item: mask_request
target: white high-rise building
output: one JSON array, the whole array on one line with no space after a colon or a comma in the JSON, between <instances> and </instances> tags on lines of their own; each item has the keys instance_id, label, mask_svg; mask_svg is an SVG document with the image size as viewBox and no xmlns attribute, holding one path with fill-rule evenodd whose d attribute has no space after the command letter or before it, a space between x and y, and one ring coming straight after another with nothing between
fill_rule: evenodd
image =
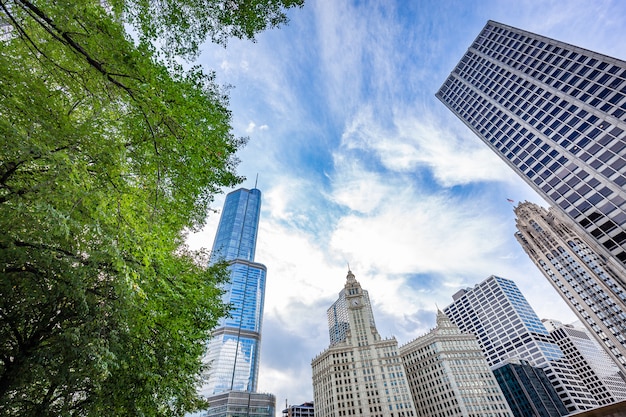
<instances>
[{"instance_id":1,"label":"white high-rise building","mask_svg":"<svg viewBox=\"0 0 626 417\"><path fill-rule=\"evenodd\" d=\"M626 290L623 283L626 277L606 262L603 256L595 251L588 243L584 236L579 233L570 220L552 209L547 210L533 203L524 202L515 207L517 232L515 236L527 254L591 333L626 375Z\"/></svg>"},{"instance_id":2,"label":"white high-rise building","mask_svg":"<svg viewBox=\"0 0 626 417\"><path fill-rule=\"evenodd\" d=\"M523 359L533 366L543 368L550 381L569 412L574 412L597 407L598 403L581 381L562 351L554 341L527 301L513 281L496 276L492 276L474 287L460 290L453 297L454 302L443 310L448 316L463 332L471 332L476 336L490 367L511 359Z\"/></svg>"},{"instance_id":3,"label":"white high-rise building","mask_svg":"<svg viewBox=\"0 0 626 417\"><path fill-rule=\"evenodd\" d=\"M400 347L400 353L406 372L418 417L472 417L476 416L509 417L513 416L508 404L496 380L487 363L475 336L470 333L463 333L442 311L437 312L437 327L426 334Z\"/></svg>"},{"instance_id":4,"label":"white high-rise building","mask_svg":"<svg viewBox=\"0 0 626 417\"><path fill-rule=\"evenodd\" d=\"M626 400L626 382L623 375L617 365L584 328L575 326L571 324L563 324L557 320L544 320L543 321L553 338L567 357L581 379L600 405L604 405Z\"/></svg>"},{"instance_id":5,"label":"white high-rise building","mask_svg":"<svg viewBox=\"0 0 626 417\"><path fill-rule=\"evenodd\" d=\"M334 317L334 311L340 311L339 320L329 320L329 330L331 338L331 346L312 360L312 374L315 410L315 417L333 417L354 416L377 417L409 417L414 416L413 402L403 366L398 353L398 345L395 338L382 339L375 326L369 298L351 271L348 271L347 280L338 300L328 311L329 317ZM337 322L342 323L339 337L335 337L334 326Z\"/></svg>"}]
</instances>

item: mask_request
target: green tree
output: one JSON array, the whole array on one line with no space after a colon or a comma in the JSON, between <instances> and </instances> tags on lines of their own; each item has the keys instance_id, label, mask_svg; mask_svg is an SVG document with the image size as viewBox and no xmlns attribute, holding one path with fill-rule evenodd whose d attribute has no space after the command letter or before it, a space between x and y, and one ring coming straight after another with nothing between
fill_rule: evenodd
<instances>
[{"instance_id":1,"label":"green tree","mask_svg":"<svg viewBox=\"0 0 626 417\"><path fill-rule=\"evenodd\" d=\"M253 40L256 32L286 23L285 9L303 4L301 0L108 0L0 0L0 37L0 354L0 415L115 415L160 416L181 415L204 405L195 392L203 370L200 359L211 330L228 309L221 303L219 285L228 278L224 264L207 268L206 253L189 251L184 244L184 231L201 228L215 192L241 182L236 173L235 152L245 141L232 135L226 95L211 74L177 64L180 58L193 58L205 38L224 45L231 36Z\"/></svg>"}]
</instances>

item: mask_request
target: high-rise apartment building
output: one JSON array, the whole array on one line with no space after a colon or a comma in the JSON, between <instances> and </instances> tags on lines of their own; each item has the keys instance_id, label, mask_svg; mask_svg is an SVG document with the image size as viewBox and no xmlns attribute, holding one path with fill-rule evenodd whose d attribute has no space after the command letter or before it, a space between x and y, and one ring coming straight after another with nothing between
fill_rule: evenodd
<instances>
[{"instance_id":1,"label":"high-rise apartment building","mask_svg":"<svg viewBox=\"0 0 626 417\"><path fill-rule=\"evenodd\" d=\"M328 311L329 317L333 317L333 312L340 303L340 320L329 322L329 331L332 345L312 360L312 374L315 410L315 417L359 416L372 417L409 417L414 416L413 402L401 360L398 353L398 345L395 338L383 339L379 334L375 325L369 298L350 270L346 282L337 302ZM340 340L335 339L334 326L337 321L342 322L343 335Z\"/></svg>"},{"instance_id":2,"label":"high-rise apartment building","mask_svg":"<svg viewBox=\"0 0 626 417\"><path fill-rule=\"evenodd\" d=\"M542 368L569 412L584 410L598 406L597 402L579 378L563 353L513 281L496 276L492 276L474 287L460 290L453 297L454 302L443 310L448 316L463 332L471 332L476 336L490 366L494 366L511 359L524 359L532 365Z\"/></svg>"},{"instance_id":3,"label":"high-rise apartment building","mask_svg":"<svg viewBox=\"0 0 626 417\"><path fill-rule=\"evenodd\" d=\"M626 289L624 285L625 276L618 270L607 263L604 258L591 247L570 220L553 209L547 210L533 203L523 202L515 208L517 232L515 236L525 251L590 332L614 360L626 376Z\"/></svg>"},{"instance_id":4,"label":"high-rise apartment building","mask_svg":"<svg viewBox=\"0 0 626 417\"><path fill-rule=\"evenodd\" d=\"M227 410L240 409L247 400L255 409L247 409L247 415L256 416L274 415L275 399L272 394L256 394L259 365L262 321L266 275L266 267L254 261L261 203L261 192L255 188L250 190L242 188L227 194L213 245L210 262L227 261L230 274L230 281L224 285L223 301L232 307L229 316L222 319L212 334L205 359L209 366L208 379L199 392L210 400L211 407L208 412L209 416L226 415Z\"/></svg>"},{"instance_id":5,"label":"high-rise apartment building","mask_svg":"<svg viewBox=\"0 0 626 417\"><path fill-rule=\"evenodd\" d=\"M490 370L482 351L474 335L470 333L463 333L442 311L437 312L437 326L428 333L400 347L400 354L406 373L415 407L416 417L455 417L473 416L512 417L513 415L505 398L493 374Z\"/></svg>"},{"instance_id":6,"label":"high-rise apartment building","mask_svg":"<svg viewBox=\"0 0 626 417\"><path fill-rule=\"evenodd\" d=\"M534 367L524 360L510 360L501 363L492 368L494 374L515 417L559 417L569 414L563 403L556 392L542 368Z\"/></svg>"},{"instance_id":7,"label":"high-rise apartment building","mask_svg":"<svg viewBox=\"0 0 626 417\"><path fill-rule=\"evenodd\" d=\"M435 95L538 193L575 222L611 260L622 267L626 265L626 62L621 60L498 23L489 21Z\"/></svg>"},{"instance_id":8,"label":"high-rise apartment building","mask_svg":"<svg viewBox=\"0 0 626 417\"><path fill-rule=\"evenodd\" d=\"M572 365L583 382L600 405L605 405L626 400L626 382L623 374L612 359L589 334L584 328L576 327L571 324L564 324L555 320L542 320L552 336Z\"/></svg>"}]
</instances>

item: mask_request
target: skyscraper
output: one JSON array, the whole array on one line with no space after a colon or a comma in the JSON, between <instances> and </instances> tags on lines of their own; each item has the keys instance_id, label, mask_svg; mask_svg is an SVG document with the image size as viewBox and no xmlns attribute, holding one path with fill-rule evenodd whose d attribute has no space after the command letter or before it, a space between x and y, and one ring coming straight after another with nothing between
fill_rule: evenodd
<instances>
[{"instance_id":1,"label":"skyscraper","mask_svg":"<svg viewBox=\"0 0 626 417\"><path fill-rule=\"evenodd\" d=\"M553 338L567 357L581 379L600 405L604 405L626 400L626 382L622 373L614 362L591 336L582 328L569 324L564 324L555 320L542 320Z\"/></svg>"},{"instance_id":2,"label":"skyscraper","mask_svg":"<svg viewBox=\"0 0 626 417\"><path fill-rule=\"evenodd\" d=\"M341 305L338 322L345 323L341 328L344 336L339 339L335 336L334 325L337 321L328 320L331 346L312 360L312 374L315 410L315 417L354 416L377 417L414 417L413 403L403 366L398 353L398 345L395 338L382 339L376 328L369 299L352 272L348 271L346 283L338 299L328 310L328 316L333 317L333 309Z\"/></svg>"},{"instance_id":3,"label":"skyscraper","mask_svg":"<svg viewBox=\"0 0 626 417\"><path fill-rule=\"evenodd\" d=\"M209 410L208 415L213 416L224 415L233 407L244 407L246 402L257 407L250 415L273 415L275 406L274 396L267 394L256 394L259 365L262 321L266 273L266 267L254 261L261 203L261 193L257 188L249 190L242 188L227 194L213 246L210 262L227 261L231 279L224 287L223 301L231 305L230 316L223 318L212 334L205 359L209 365L208 379L199 392L213 404ZM233 394L223 395L228 392Z\"/></svg>"},{"instance_id":4,"label":"skyscraper","mask_svg":"<svg viewBox=\"0 0 626 417\"><path fill-rule=\"evenodd\" d=\"M605 262L602 256L591 248L573 225L570 219L560 216L554 209L547 210L533 203L524 202L515 207L517 231L515 237L532 260L595 338L620 367L626 376L626 290L624 286L625 277Z\"/></svg>"},{"instance_id":5,"label":"skyscraper","mask_svg":"<svg viewBox=\"0 0 626 417\"><path fill-rule=\"evenodd\" d=\"M494 374L515 417L559 417L569 414L545 373L541 368L531 366L526 360L508 360L497 365L492 368Z\"/></svg>"},{"instance_id":6,"label":"skyscraper","mask_svg":"<svg viewBox=\"0 0 626 417\"><path fill-rule=\"evenodd\" d=\"M584 410L598 406L597 402L586 387L580 381L572 366L546 329L513 281L495 276L491 276L474 287L460 290L453 297L454 302L443 310L449 317L463 332L471 332L476 336L490 366L494 366L510 359L524 359L532 365L543 369L569 412Z\"/></svg>"},{"instance_id":7,"label":"skyscraper","mask_svg":"<svg viewBox=\"0 0 626 417\"><path fill-rule=\"evenodd\" d=\"M462 333L443 312L437 311L437 326L428 333L400 347L400 353L414 401L416 416L421 417L488 416L512 417L513 415L505 398L493 374L490 370L482 351L474 335L470 333Z\"/></svg>"},{"instance_id":8,"label":"skyscraper","mask_svg":"<svg viewBox=\"0 0 626 417\"><path fill-rule=\"evenodd\" d=\"M338 299L333 304L327 311L327 316L330 341L331 346L346 340L350 326L348 310L349 304L346 298L346 293L349 289L346 287L340 291ZM374 318L368 291L361 289L362 303L362 307L367 310L367 315L370 321L369 325L374 328L375 328Z\"/></svg>"},{"instance_id":9,"label":"skyscraper","mask_svg":"<svg viewBox=\"0 0 626 417\"><path fill-rule=\"evenodd\" d=\"M581 48L495 22L489 21L435 95L536 191L571 219L593 240L596 245L623 268L626 264L626 62Z\"/></svg>"}]
</instances>

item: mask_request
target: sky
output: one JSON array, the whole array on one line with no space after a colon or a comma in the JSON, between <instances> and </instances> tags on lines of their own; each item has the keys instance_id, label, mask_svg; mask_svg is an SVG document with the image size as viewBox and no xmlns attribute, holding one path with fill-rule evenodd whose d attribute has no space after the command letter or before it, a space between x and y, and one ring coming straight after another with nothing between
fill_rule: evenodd
<instances>
[{"instance_id":1,"label":"sky","mask_svg":"<svg viewBox=\"0 0 626 417\"><path fill-rule=\"evenodd\" d=\"M238 173L248 178L240 186L253 189L256 176L263 198L255 261L268 266L258 391L276 395L278 416L286 403L297 404L313 400L311 360L329 346L326 312L345 284L348 266L369 293L378 330L382 337L395 337L400 346L426 333L435 326L436 310L448 307L456 290L474 286L493 274L514 280L539 317L571 322L577 319L516 242L513 206L507 199L547 204L438 100L434 95L489 19L626 60L626 2L605 0L445 0L377 1L307 0L303 8L289 11L289 25L260 34L255 42L231 40L226 48L207 44L196 62L216 73L217 83L228 87L235 135L249 137L248 145L239 152ZM189 246L211 248L225 195L217 195L203 231L188 235Z\"/></svg>"}]
</instances>

